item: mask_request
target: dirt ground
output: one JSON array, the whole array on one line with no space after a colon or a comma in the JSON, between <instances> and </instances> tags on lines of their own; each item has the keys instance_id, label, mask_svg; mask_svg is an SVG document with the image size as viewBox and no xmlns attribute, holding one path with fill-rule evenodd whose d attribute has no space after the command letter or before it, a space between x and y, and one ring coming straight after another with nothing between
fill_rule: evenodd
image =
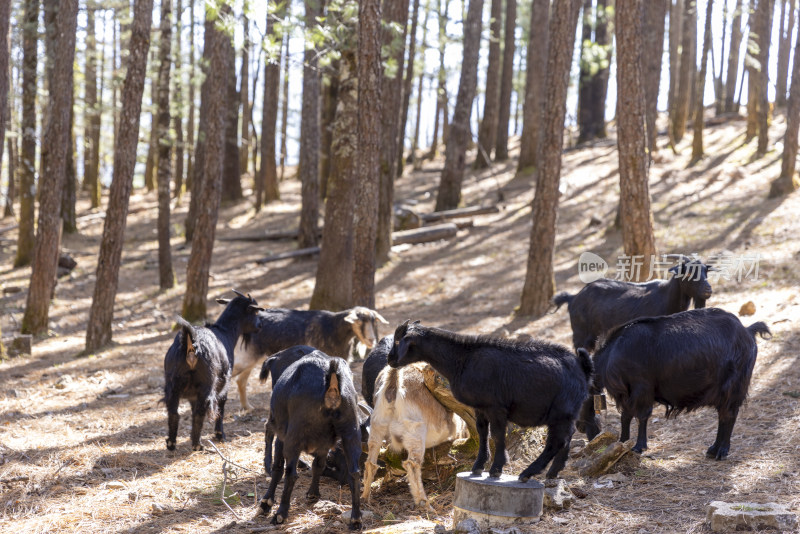
<instances>
[{"instance_id":1,"label":"dirt ground","mask_svg":"<svg viewBox=\"0 0 800 534\"><path fill-rule=\"evenodd\" d=\"M162 404L163 357L174 335L170 329L180 306L188 254L181 232L188 196L173 209L173 259L179 284L165 293L158 290L155 194L137 193L132 199L114 320L114 346L95 354L81 356L103 221L80 204L80 234L64 238L64 247L79 263L70 276L59 281L51 310L50 335L35 341L33 355L0 362L0 532L263 532L269 521L254 517L254 499L267 489L263 468L263 426L270 392L252 376L249 386L254 412L241 412L237 392L231 391L225 423L229 441L218 446L238 466L228 472L230 512L219 499L223 480L222 459L212 450L190 452L188 407L184 402L177 451L165 450L166 414ZM777 116L772 127L774 150L755 159L755 142L744 143L744 122L729 122L706 130L707 158L689 167L690 137L680 145L680 157L662 148L650 170L658 252L759 258L758 278L713 280L714 294L708 303L735 313L750 300L757 311L742 322L766 321L775 337L758 343L759 353L748 400L735 427L729 460L719 463L703 457L716 429L716 413L708 409L667 421L659 407L651 420L649 446L638 469L624 481L605 488L579 476L569 462L562 474L569 484L587 494L568 511L546 512L534 532L709 532L704 507L711 500L778 502L800 513L800 272L800 196L766 200L769 181L779 173L783 119ZM529 176L514 177L515 161L465 177L464 204L500 203L500 213L478 217L453 240L394 248L391 261L377 273L377 309L393 324L382 335L407 318L461 332L512 335L526 334L570 344L571 332L565 309L535 321L514 316L524 280L530 231L533 184ZM305 308L314 286L315 258L258 265L254 260L295 247L293 241L237 242L223 239L257 231L280 230L296 226L299 209L299 183L282 183L283 199L255 215L248 202L222 206L210 282L209 319L221 311L213 300L234 288L252 293L262 305ZM621 250L621 234L612 228L619 191L616 148L611 141L565 152L555 261L557 289L575 291L581 287L576 265L581 252L593 251L614 265ZM452 528L452 477L443 474L425 483L434 511L420 513L412 508L407 486L402 479L375 485L365 528L396 532L432 531L434 522ZM15 232L5 232L0 243L2 330L7 337L19 331L30 268L12 269ZM309 473L301 474L285 529L292 533L346 531L339 516L315 512L304 502ZM419 212L432 211L441 159L397 180L397 199L415 202ZM322 497L349 507L349 491L323 481ZM518 453L505 470L515 475L533 458ZM602 417L608 429L618 428L618 413L612 408ZM351 365L360 382L360 361ZM532 442L529 454L538 454L540 445ZM202 437L212 437L208 423ZM602 224L588 224L595 215Z\"/></svg>"}]
</instances>

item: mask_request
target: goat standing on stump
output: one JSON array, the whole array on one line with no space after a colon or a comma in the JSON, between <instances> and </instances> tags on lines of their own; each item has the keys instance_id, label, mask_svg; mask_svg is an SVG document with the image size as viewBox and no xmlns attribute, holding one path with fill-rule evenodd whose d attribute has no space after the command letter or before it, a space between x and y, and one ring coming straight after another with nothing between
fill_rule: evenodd
<instances>
[{"instance_id":1,"label":"goat standing on stump","mask_svg":"<svg viewBox=\"0 0 800 534\"><path fill-rule=\"evenodd\" d=\"M647 423L655 402L666 405L668 417L707 406L716 408L718 415L718 429L715 441L707 451L706 456L722 460L728 455L732 431L740 408L746 398L757 354L756 334L766 337L771 334L765 323L759 322L745 328L736 316L720 309L710 308L683 312L669 316L638 319L616 329L595 355L596 374L598 385L606 388L621 411L621 441L629 440L631 419L635 416L639 420L638 437L633 450L640 453L647 448ZM578 349L584 356L588 355L584 349Z\"/></svg>"},{"instance_id":2,"label":"goat standing on stump","mask_svg":"<svg viewBox=\"0 0 800 534\"><path fill-rule=\"evenodd\" d=\"M293 310L276 308L264 310L258 315L258 331L243 336L236 348L233 376L236 379L242 408L246 410L253 409L247 400L246 387L251 371L265 357L297 345L306 345L311 346L327 354L347 359L354 339L371 349L379 339L377 322L389 324L377 311L358 306L338 313L321 310Z\"/></svg>"},{"instance_id":3,"label":"goat standing on stump","mask_svg":"<svg viewBox=\"0 0 800 534\"><path fill-rule=\"evenodd\" d=\"M478 456L472 470L474 475L480 475L489 456L488 435L490 424L495 447L495 456L489 472L491 477L499 477L506 462L505 441L507 421L526 427L547 425L548 431L545 447L541 455L518 476L523 482L538 474L553 460L546 477L554 478L565 465L576 418L581 405L587 397L592 374L592 359L584 352L578 357L564 346L539 340L514 341L483 336L462 335L405 321L394 333L394 345L388 357L390 367L400 367L419 361L427 362L449 381L453 395L459 401L475 409L477 428L480 440Z\"/></svg>"},{"instance_id":4,"label":"goat standing on stump","mask_svg":"<svg viewBox=\"0 0 800 534\"><path fill-rule=\"evenodd\" d=\"M229 381L233 364L234 347L240 335L254 330L256 314L259 309L255 300L236 292L239 296L227 302L227 306L214 324L197 328L178 316L177 321L181 327L165 357L164 366L165 373L164 400L168 413L168 434L166 445L168 450L175 450L179 419L178 408L181 397L191 402L192 416L191 444L193 450L202 450L199 440L206 415L215 420L215 436L219 441L224 441L223 419Z\"/></svg>"},{"instance_id":5,"label":"goat standing on stump","mask_svg":"<svg viewBox=\"0 0 800 534\"><path fill-rule=\"evenodd\" d=\"M408 459L402 462L415 505L426 509L428 503L422 480L422 466L426 449L456 438L464 431L463 421L452 412L448 411L432 394L425 385L422 364L413 364L399 369L386 367L377 378L374 410L371 417L368 460L366 464L362 499L369 499L373 479L378 468L378 456L383 440L388 438L390 449L395 452L408 451Z\"/></svg>"},{"instance_id":6,"label":"goat standing on stump","mask_svg":"<svg viewBox=\"0 0 800 534\"><path fill-rule=\"evenodd\" d=\"M328 452L340 438L347 463L352 501L350 529L361 528L359 458L362 452L358 413L357 396L346 361L316 351L305 356L287 368L276 383L273 390L267 430L275 435L275 454L270 485L260 504L261 513L268 514L275 501L276 488L285 471L285 484L279 507L272 520L272 524L282 524L286 520L294 486L298 476L296 469L300 453L304 451L313 455L312 478L307 497L312 500L319 499L319 480L324 468Z\"/></svg>"}]
</instances>

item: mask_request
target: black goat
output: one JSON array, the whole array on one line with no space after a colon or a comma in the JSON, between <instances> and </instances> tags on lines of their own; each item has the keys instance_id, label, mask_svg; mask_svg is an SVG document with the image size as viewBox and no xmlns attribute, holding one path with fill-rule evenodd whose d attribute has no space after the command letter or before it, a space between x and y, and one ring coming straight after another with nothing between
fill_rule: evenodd
<instances>
[{"instance_id":1,"label":"black goat","mask_svg":"<svg viewBox=\"0 0 800 534\"><path fill-rule=\"evenodd\" d=\"M597 384L605 387L621 412L621 442L628 439L631 420L634 416L639 420L638 438L633 450L639 452L647 448L647 423L655 402L666 405L668 417L707 406L716 408L718 415L718 429L715 441L707 451L706 456L720 460L728 456L731 435L739 409L746 398L757 354L756 334L769 337L770 331L764 322L757 322L746 329L735 315L716 308L685 311L671 316L640 318L614 330L595 355ZM584 349L578 349L584 357L588 355Z\"/></svg>"},{"instance_id":2,"label":"black goat","mask_svg":"<svg viewBox=\"0 0 800 534\"><path fill-rule=\"evenodd\" d=\"M271 375L273 390L280 377L287 368L306 355L317 350L305 345L299 345L279 352L267 358L263 364L258 378L263 384ZM340 486L347 484L349 475L346 464L346 459L340 441L328 455L322 476L328 477L338 481ZM272 475L272 448L274 436L269 430L265 428L265 449L264 466L267 474ZM363 407L360 428L363 444L369 439L369 418L371 411L367 407ZM305 468L310 467L299 459L299 466ZM359 465L362 467L366 458L363 454Z\"/></svg>"},{"instance_id":3,"label":"black goat","mask_svg":"<svg viewBox=\"0 0 800 534\"><path fill-rule=\"evenodd\" d=\"M478 456L471 470L475 476L481 473L489 456L488 439L489 425L495 444L495 456L489 472L491 477L499 477L506 462L505 443L506 426L508 421L524 426L548 425L548 433L545 447L541 455L520 474L520 480L525 481L539 473L553 460L546 477L553 479L565 465L576 418L581 405L587 396L592 374L592 360L585 351L579 358L565 346L538 340L514 341L483 336L462 335L405 321L395 332L393 347L387 358L390 367L398 367L424 360L448 380L454 397L461 402L475 409L477 428L480 440Z\"/></svg>"},{"instance_id":4,"label":"black goat","mask_svg":"<svg viewBox=\"0 0 800 534\"><path fill-rule=\"evenodd\" d=\"M699 260L694 260L684 257L682 262L668 270L674 275L668 280L655 280L644 283L635 283L609 279L600 279L585 285L575 296L563 291L552 298L557 311L563 303L567 303L573 335L573 344L576 349L581 348L593 353L599 337L616 327L640 317L668 315L688 310L692 299L696 309L704 308L706 301L713 292L707 278L708 267Z\"/></svg>"},{"instance_id":5,"label":"black goat","mask_svg":"<svg viewBox=\"0 0 800 534\"><path fill-rule=\"evenodd\" d=\"M265 310L258 315L259 327L257 331L243 336L236 348L233 375L237 382L242 409L252 409L247 400L246 386L252 369L265 357L296 345L310 345L330 355L347 358L354 338L363 343L368 348L372 348L379 338L376 322L388 323L378 312L363 307L356 307L336 313L322 310L293 310L276 308Z\"/></svg>"},{"instance_id":6,"label":"black goat","mask_svg":"<svg viewBox=\"0 0 800 534\"><path fill-rule=\"evenodd\" d=\"M286 520L293 490L297 477L296 467L301 452L306 451L314 456L312 467L312 481L306 496L313 500L319 499L319 479L324 469L328 452L340 439L345 454L352 500L350 528L354 530L361 527L359 461L362 452L359 424L357 398L350 371L345 360L316 351L303 357L288 367L275 384L272 395L270 412L266 432L275 434L275 456L269 488L260 503L261 513L268 514L275 501L276 488L285 471L285 483L280 505L272 520L272 524L281 524Z\"/></svg>"},{"instance_id":7,"label":"black goat","mask_svg":"<svg viewBox=\"0 0 800 534\"><path fill-rule=\"evenodd\" d=\"M380 373L387 365L388 355L391 350L394 343L394 335L388 335L381 339L379 343L372 350L365 360L362 369L361 391L364 398L368 405L374 408L374 395L377 378Z\"/></svg>"},{"instance_id":8,"label":"black goat","mask_svg":"<svg viewBox=\"0 0 800 534\"><path fill-rule=\"evenodd\" d=\"M214 324L196 328L180 317L176 318L181 328L164 358L165 377L164 398L168 413L168 434L166 445L168 450L175 450L179 419L178 408L181 397L191 402L192 416L191 442L193 450L202 450L199 440L204 420L207 415L215 421L215 437L222 441L225 437L222 424L233 360L234 346L241 335L255 330L258 308L255 299L240 294L236 298L226 301L227 305Z\"/></svg>"}]
</instances>

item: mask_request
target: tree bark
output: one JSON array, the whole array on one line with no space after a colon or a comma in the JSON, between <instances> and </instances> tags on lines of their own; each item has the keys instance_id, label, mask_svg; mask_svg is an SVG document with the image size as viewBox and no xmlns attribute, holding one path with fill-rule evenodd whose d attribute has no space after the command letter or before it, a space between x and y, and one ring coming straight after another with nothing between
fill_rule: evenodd
<instances>
[{"instance_id":1,"label":"tree bark","mask_svg":"<svg viewBox=\"0 0 800 534\"><path fill-rule=\"evenodd\" d=\"M76 214L77 194L77 183L76 154L77 149L73 132L74 118L74 87L70 87L69 118L67 128L66 170L61 201L61 213L63 233L69 234L73 234L77 233L77 218Z\"/></svg>"},{"instance_id":2,"label":"tree bark","mask_svg":"<svg viewBox=\"0 0 800 534\"><path fill-rule=\"evenodd\" d=\"M353 238L354 168L358 151L358 86L355 48L341 51L338 72L339 83L336 114L332 134L331 166L320 255L317 267L314 289L309 304L310 309L342 310L353 307L354 242Z\"/></svg>"},{"instance_id":3,"label":"tree bark","mask_svg":"<svg viewBox=\"0 0 800 534\"><path fill-rule=\"evenodd\" d=\"M194 170L194 164L196 156L195 149L195 110L196 106L195 97L196 70L195 45L195 16L194 12L195 0L189 0L190 16L190 44L189 48L190 62L189 84L188 93L189 107L187 119L187 134L186 145L188 149L186 172L186 190L194 194L193 182ZM186 226L188 232L188 223ZM186 239L190 242L192 239Z\"/></svg>"},{"instance_id":4,"label":"tree bark","mask_svg":"<svg viewBox=\"0 0 800 534\"><path fill-rule=\"evenodd\" d=\"M14 204L16 196L17 165L18 161L17 157L16 140L17 139L7 138L8 164L8 183L3 217L14 217Z\"/></svg>"},{"instance_id":5,"label":"tree bark","mask_svg":"<svg viewBox=\"0 0 800 534\"><path fill-rule=\"evenodd\" d=\"M684 16L682 26L682 34L680 64L680 68L678 76L678 91L675 97L671 125L672 137L675 142L681 141L686 129L686 123L689 112L692 87L692 74L696 69L696 41L692 29L696 27L696 0L685 0Z\"/></svg>"},{"instance_id":6,"label":"tree bark","mask_svg":"<svg viewBox=\"0 0 800 534\"><path fill-rule=\"evenodd\" d=\"M410 35L408 39L408 58L406 62L406 72L403 84L403 102L401 108L402 115L399 124L397 169L397 175L402 177L404 164L404 150L406 135L406 127L408 120L410 100L414 78L414 71L416 56L417 29L418 25L419 9L420 0L414 0L411 18L411 28ZM423 48L423 57L424 55L424 46Z\"/></svg>"},{"instance_id":7,"label":"tree bark","mask_svg":"<svg viewBox=\"0 0 800 534\"><path fill-rule=\"evenodd\" d=\"M36 103L37 81L37 63L38 53L37 49L39 10L39 0L25 0L24 8L23 37L22 112L20 128L22 140L21 145L21 163L19 201L20 207L19 230L14 268L30 264L33 255L34 239L34 208L36 185L36 175L35 168L37 143L36 138Z\"/></svg>"},{"instance_id":8,"label":"tree bark","mask_svg":"<svg viewBox=\"0 0 800 534\"><path fill-rule=\"evenodd\" d=\"M96 47L95 5L87 5L86 65L85 80L85 93L84 122L85 126L84 141L84 159L83 180L84 188L88 189L92 208L100 207L99 160L99 148L101 109L98 104L97 45Z\"/></svg>"},{"instance_id":9,"label":"tree bark","mask_svg":"<svg viewBox=\"0 0 800 534\"><path fill-rule=\"evenodd\" d=\"M382 115L382 70L380 33L382 16L380 0L361 0L359 4L358 53L358 149L354 170L355 196L353 220L354 234L354 264L352 288L354 304L375 309L374 277L376 266L376 249L371 245L376 242L378 222L374 207L379 200L379 186L380 166L379 152L381 147L380 134Z\"/></svg>"},{"instance_id":10,"label":"tree bark","mask_svg":"<svg viewBox=\"0 0 800 534\"><path fill-rule=\"evenodd\" d=\"M333 136L334 122L336 118L339 86L339 61L335 59L325 71L325 75L321 77L321 87L322 97L320 139L321 144L320 163L320 197L323 201L327 195L327 186L331 170Z\"/></svg>"},{"instance_id":11,"label":"tree bark","mask_svg":"<svg viewBox=\"0 0 800 534\"><path fill-rule=\"evenodd\" d=\"M731 29L730 50L729 54L725 87L725 91L724 112L731 112L738 111L738 106L735 102L735 97L736 81L738 77L739 57L742 35L741 21L742 7L742 0L737 0L733 14Z\"/></svg>"},{"instance_id":12,"label":"tree bark","mask_svg":"<svg viewBox=\"0 0 800 534\"><path fill-rule=\"evenodd\" d=\"M704 155L703 144L704 113L703 98L705 87L705 82L707 71L707 64L711 43L712 36L711 31L711 22L713 11L713 0L708 0L706 14L706 19L704 31L703 49L701 59L700 74L695 88L697 103L694 120L693 135L692 161L698 161Z\"/></svg>"},{"instance_id":13,"label":"tree bark","mask_svg":"<svg viewBox=\"0 0 800 534\"><path fill-rule=\"evenodd\" d=\"M172 170L172 141L170 137L170 103L169 99L170 89L172 10L172 0L161 0L160 31L161 36L159 52L159 59L157 101L157 117L156 130L159 141L158 148L157 188L158 204L157 232L158 238L159 282L162 291L173 287L175 280L172 264L170 244L170 190Z\"/></svg>"},{"instance_id":14,"label":"tree bark","mask_svg":"<svg viewBox=\"0 0 800 534\"><path fill-rule=\"evenodd\" d=\"M285 43L285 47L283 75L282 97L281 120L280 157L280 181L284 180L287 154L288 118L289 106L288 108L289 94L289 71L290 67L289 62L289 51L290 40L288 34L284 39ZM280 62L278 66L280 69Z\"/></svg>"},{"instance_id":15,"label":"tree bark","mask_svg":"<svg viewBox=\"0 0 800 534\"><path fill-rule=\"evenodd\" d=\"M541 161L533 204L533 222L526 274L519 310L520 315L541 316L549 308L555 286L553 265L555 244L557 207L559 197L558 186L560 178L567 91L569 83L569 75L581 0L562 0L554 3L549 26L550 40L547 56L548 60L545 90L544 121L542 132ZM541 54L541 48L533 48L528 51Z\"/></svg>"},{"instance_id":16,"label":"tree bark","mask_svg":"<svg viewBox=\"0 0 800 534\"><path fill-rule=\"evenodd\" d=\"M674 116L674 104L678 89L680 58L680 48L682 41L684 2L687 0L675 0L674 3L670 0L669 21L669 58L670 72L667 107L670 119L670 129Z\"/></svg>"},{"instance_id":17,"label":"tree bark","mask_svg":"<svg viewBox=\"0 0 800 534\"><path fill-rule=\"evenodd\" d=\"M317 67L317 51L315 46L305 50L304 56L302 104L301 118L299 175L301 180L301 212L298 245L300 249L318 245L319 187L320 123L320 77ZM305 0L305 23L308 31L317 25L317 17L322 13L317 0Z\"/></svg>"},{"instance_id":18,"label":"tree bark","mask_svg":"<svg viewBox=\"0 0 800 534\"><path fill-rule=\"evenodd\" d=\"M68 146L73 86L73 65L77 27L78 0L65 0L53 9L58 12L54 23L54 63L49 85L49 106L42 147L44 164L40 185L40 210L33 255L32 269L25 311L20 329L23 333L39 335L47 332L50 301L54 287L61 227L61 204L67 169L67 150L72 148Z\"/></svg>"},{"instance_id":19,"label":"tree bark","mask_svg":"<svg viewBox=\"0 0 800 534\"><path fill-rule=\"evenodd\" d=\"M714 87L715 101L714 103L715 115L719 116L723 112L724 100L724 90L722 78L723 72L723 66L725 55L725 47L727 34L728 12L727 8L728 2L725 0L723 1L722 22L721 39L719 71L716 75L715 56L713 49L710 50L712 66L712 77L714 77Z\"/></svg>"},{"instance_id":20,"label":"tree bark","mask_svg":"<svg viewBox=\"0 0 800 534\"><path fill-rule=\"evenodd\" d=\"M781 13L777 67L776 90L776 106L781 107L786 106L787 100L787 80L788 76L792 37L795 26L795 0L781 0ZM788 17L785 16L785 11L788 4Z\"/></svg>"},{"instance_id":21,"label":"tree bark","mask_svg":"<svg viewBox=\"0 0 800 534\"><path fill-rule=\"evenodd\" d=\"M277 56L267 56L265 62L263 103L262 108L261 159L256 185L256 192L255 208L258 212L264 204L279 200L280 196L278 184L275 149L276 145L276 129L281 69L281 52L283 47L282 43L277 49ZM268 12L266 24L266 38L270 43L281 37L277 28L277 20L283 17L283 12L275 14ZM288 102L286 94L283 99Z\"/></svg>"},{"instance_id":22,"label":"tree bark","mask_svg":"<svg viewBox=\"0 0 800 534\"><path fill-rule=\"evenodd\" d=\"M769 194L770 198L786 195L796 191L800 186L796 171L796 166L798 147L798 129L800 125L800 54L796 53L800 50L800 31L796 35L795 52L793 62L791 83L787 114L787 125L784 137L784 146L780 176L772 182Z\"/></svg>"},{"instance_id":23,"label":"tree bark","mask_svg":"<svg viewBox=\"0 0 800 534\"><path fill-rule=\"evenodd\" d=\"M550 31L549 16L550 4L549 0L532 0L530 24L530 34L526 59L526 73L525 96L523 107L523 120L517 173L523 173L540 165L540 155L544 114L545 90L545 81L548 75L549 61L549 35Z\"/></svg>"},{"instance_id":24,"label":"tree bark","mask_svg":"<svg viewBox=\"0 0 800 534\"><path fill-rule=\"evenodd\" d=\"M756 16L759 27L758 35L759 49L758 60L759 68L756 74L755 95L758 103L757 108L757 129L758 133L757 154L762 155L766 154L769 142L768 136L769 118L768 85L768 72L769 50L771 39L773 0L759 0Z\"/></svg>"},{"instance_id":25,"label":"tree bark","mask_svg":"<svg viewBox=\"0 0 800 534\"><path fill-rule=\"evenodd\" d=\"M206 141L203 153L202 166L198 165L199 172L203 173L203 184L198 204L198 214L186 276L186 287L182 307L182 315L186 320L193 322L205 319L210 267L222 189L222 177L225 152L226 127L229 122L226 115L229 110L225 98L229 96L230 72L234 70L232 50L232 46L229 36L217 29L214 20L210 19L207 10L205 29L205 42L204 49L210 50L209 72L221 74L206 78L205 98L201 103L201 110L207 110L207 128L205 134Z\"/></svg>"},{"instance_id":26,"label":"tree bark","mask_svg":"<svg viewBox=\"0 0 800 534\"><path fill-rule=\"evenodd\" d=\"M594 138L594 132L591 131L593 114L591 109L592 91L592 56L585 51L585 46L592 46L592 31L597 18L593 16L593 0L583 0L581 28L580 55L579 63L580 67L578 83L578 105L577 118L579 130L578 143L583 143Z\"/></svg>"},{"instance_id":27,"label":"tree bark","mask_svg":"<svg viewBox=\"0 0 800 534\"><path fill-rule=\"evenodd\" d=\"M177 70L173 87L173 96L175 113L174 118L175 140L175 164L173 197L179 198L182 195L185 151L183 123L184 104L183 97L183 76L181 66L183 63L182 46L182 15L183 11L182 0L176 0L176 28L175 51L173 55L175 64Z\"/></svg>"},{"instance_id":28,"label":"tree bark","mask_svg":"<svg viewBox=\"0 0 800 534\"><path fill-rule=\"evenodd\" d=\"M136 159L143 91L145 82L147 57L150 44L150 31L152 23L152 0L138 0L135 4L126 75L122 90L122 108L119 122L126 126L120 128L114 155L113 174L98 261L95 286L86 334L86 351L91 352L109 343L112 337L111 324L113 316L113 309L117 288L126 221Z\"/></svg>"},{"instance_id":29,"label":"tree bark","mask_svg":"<svg viewBox=\"0 0 800 534\"><path fill-rule=\"evenodd\" d=\"M638 273L634 272L634 281L643 281L647 279L656 252L648 180L648 167L646 158L645 123L645 95L642 64L640 57L643 46L641 10L645 0L616 0L615 23L618 52L617 85L619 92L617 104L618 130L618 148L620 183L620 219L625 254L632 258L643 257L642 268Z\"/></svg>"},{"instance_id":30,"label":"tree bark","mask_svg":"<svg viewBox=\"0 0 800 534\"><path fill-rule=\"evenodd\" d=\"M225 149L223 163L222 200L230 202L241 200L243 196L241 181L239 134L238 126L239 122L239 111L241 100L237 88L237 77L235 65L236 53L231 39L224 39L221 44L223 52L226 56L224 63L227 70L224 75L227 81L225 98L224 102L228 105L225 117L226 123L224 128L225 136ZM225 5L223 13L231 13L231 8Z\"/></svg>"},{"instance_id":31,"label":"tree bark","mask_svg":"<svg viewBox=\"0 0 800 534\"><path fill-rule=\"evenodd\" d=\"M665 24L667 9L667 0L649 0L644 2L644 44L646 52L642 56L642 65L645 103L646 107L646 130L648 151L651 156L657 149L656 139L657 135L656 120L659 113L657 108L664 44Z\"/></svg>"},{"instance_id":32,"label":"tree bark","mask_svg":"<svg viewBox=\"0 0 800 534\"><path fill-rule=\"evenodd\" d=\"M249 19L247 16L247 11L245 8L243 18L243 30L244 40L242 48L242 53L240 71L240 80L239 95L241 102L241 144L239 168L241 173L245 175L248 171L248 167L250 144L250 126L249 122L250 114L250 107L249 84L250 76L249 69L251 44L249 35L250 31ZM245 7L249 2L245 1Z\"/></svg>"},{"instance_id":33,"label":"tree bark","mask_svg":"<svg viewBox=\"0 0 800 534\"><path fill-rule=\"evenodd\" d=\"M423 68L419 74L417 93L416 118L414 134L411 152L411 159L414 170L419 169L419 161L417 158L417 153L419 145L422 117L422 104L424 91L425 69ZM424 57L424 52L428 47L427 43L428 23L431 10L428 3L423 22L422 42L421 47L423 51L423 59Z\"/></svg>"},{"instance_id":34,"label":"tree bark","mask_svg":"<svg viewBox=\"0 0 800 534\"><path fill-rule=\"evenodd\" d=\"M505 31L503 58L503 64L499 100L498 123L495 147L495 161L504 161L508 159L508 135L510 118L511 98L513 87L516 21L516 0L506 0Z\"/></svg>"},{"instance_id":35,"label":"tree bark","mask_svg":"<svg viewBox=\"0 0 800 534\"><path fill-rule=\"evenodd\" d=\"M470 0L464 31L463 57L459 87L450 134L447 144L445 163L437 195L436 211L457 208L461 200L461 187L466 164L466 149L471 138L470 127L470 118L477 85L477 70L479 55L483 0Z\"/></svg>"},{"instance_id":36,"label":"tree bark","mask_svg":"<svg viewBox=\"0 0 800 534\"><path fill-rule=\"evenodd\" d=\"M499 119L502 56L500 47L502 24L502 12L503 4L502 0L491 0L491 12L490 35L488 64L486 74L486 84L484 98L483 118L480 124L478 135L478 148L473 168L480 169L488 167L496 143Z\"/></svg>"},{"instance_id":37,"label":"tree bark","mask_svg":"<svg viewBox=\"0 0 800 534\"><path fill-rule=\"evenodd\" d=\"M443 116L442 123L442 141L444 144L447 134L447 100L446 79L447 73L445 65L445 56L447 39L446 28L448 20L449 1L445 0L438 0L437 8L438 18L439 68L437 78L438 83L437 90L436 112L435 113L432 142L428 156L432 159L438 154L439 134L440 116Z\"/></svg>"},{"instance_id":38,"label":"tree bark","mask_svg":"<svg viewBox=\"0 0 800 534\"><path fill-rule=\"evenodd\" d=\"M397 170L397 160L400 112L402 100L402 82L401 69L405 51L406 31L409 9L409 0L385 0L383 13L384 23L381 33L382 45L389 53L388 59L398 66L398 70L392 78L383 75L381 92L383 101L380 159L380 173L378 211L378 229L376 249L376 260L382 264L388 260L391 244L391 235L393 223L394 180ZM392 27L393 25L402 28L401 33L397 36Z\"/></svg>"}]
</instances>

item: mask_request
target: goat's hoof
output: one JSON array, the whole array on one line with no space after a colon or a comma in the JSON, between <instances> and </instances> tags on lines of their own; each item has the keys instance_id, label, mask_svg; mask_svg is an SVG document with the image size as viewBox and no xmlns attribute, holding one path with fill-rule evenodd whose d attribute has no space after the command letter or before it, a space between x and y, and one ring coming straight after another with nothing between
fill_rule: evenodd
<instances>
[{"instance_id":1,"label":"goat's hoof","mask_svg":"<svg viewBox=\"0 0 800 534\"><path fill-rule=\"evenodd\" d=\"M271 524L276 525L283 524L286 519L286 516L280 513L276 513L273 517L271 521Z\"/></svg>"},{"instance_id":2,"label":"goat's hoof","mask_svg":"<svg viewBox=\"0 0 800 534\"><path fill-rule=\"evenodd\" d=\"M225 433L223 432L215 432L215 439L219 442L224 442L226 438Z\"/></svg>"},{"instance_id":3,"label":"goat's hoof","mask_svg":"<svg viewBox=\"0 0 800 534\"><path fill-rule=\"evenodd\" d=\"M528 481L531 477L530 475L527 475L523 473L518 478L519 481L524 483Z\"/></svg>"},{"instance_id":4,"label":"goat's hoof","mask_svg":"<svg viewBox=\"0 0 800 534\"><path fill-rule=\"evenodd\" d=\"M193 445L192 448L193 451L203 451L204 449L202 445L198 443Z\"/></svg>"},{"instance_id":5,"label":"goat's hoof","mask_svg":"<svg viewBox=\"0 0 800 534\"><path fill-rule=\"evenodd\" d=\"M489 473L489 478L499 478L502 474L502 469L499 470L495 469L491 469Z\"/></svg>"},{"instance_id":6,"label":"goat's hoof","mask_svg":"<svg viewBox=\"0 0 800 534\"><path fill-rule=\"evenodd\" d=\"M176 448L176 442L173 440L167 439L166 442L166 446L167 450L174 451Z\"/></svg>"},{"instance_id":7,"label":"goat's hoof","mask_svg":"<svg viewBox=\"0 0 800 534\"><path fill-rule=\"evenodd\" d=\"M479 477L482 476L483 470L484 469L481 468L477 469L473 469L471 472L471 476Z\"/></svg>"},{"instance_id":8,"label":"goat's hoof","mask_svg":"<svg viewBox=\"0 0 800 534\"><path fill-rule=\"evenodd\" d=\"M320 498L320 493L318 492L315 493L309 492L306 493L306 498L309 503L313 503L318 501Z\"/></svg>"},{"instance_id":9,"label":"goat's hoof","mask_svg":"<svg viewBox=\"0 0 800 534\"><path fill-rule=\"evenodd\" d=\"M361 530L362 528L362 522L360 518L356 519L354 519L350 521L349 528L351 530Z\"/></svg>"}]
</instances>

